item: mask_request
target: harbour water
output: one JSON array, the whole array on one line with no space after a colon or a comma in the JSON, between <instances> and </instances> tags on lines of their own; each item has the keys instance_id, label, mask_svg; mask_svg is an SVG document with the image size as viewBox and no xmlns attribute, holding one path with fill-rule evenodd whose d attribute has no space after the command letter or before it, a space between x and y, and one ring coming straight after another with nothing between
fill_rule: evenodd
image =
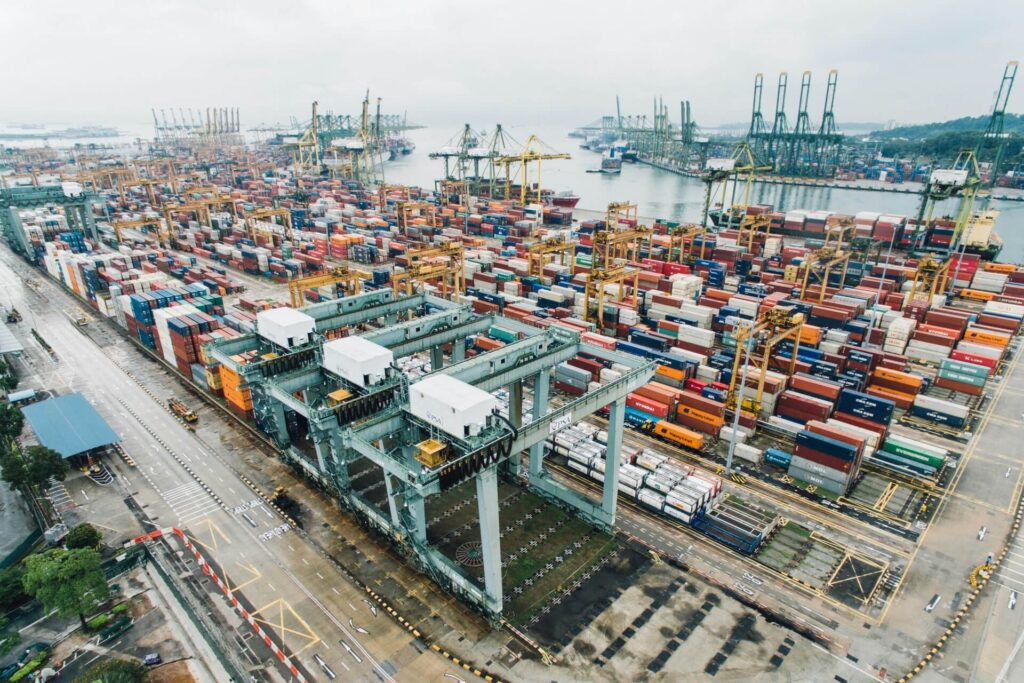
<instances>
[{"instance_id":1,"label":"harbour water","mask_svg":"<svg viewBox=\"0 0 1024 683\"><path fill-rule=\"evenodd\" d=\"M554 151L571 153L572 159L542 162L541 181L543 186L557 191L572 190L581 197L579 208L601 210L611 201L631 201L638 205L640 215L679 221L698 221L702 213L705 187L700 180L639 164L624 164L621 175L611 175L586 172L599 166L601 155L579 148L580 139L567 137L567 129L512 126L505 129L516 140L524 143L532 131ZM755 184L752 193L752 203L770 203L780 210L803 209L854 213L864 210L915 216L920 206L920 195L809 187ZM416 143L416 150L410 155L385 165L386 181L432 188L434 180L444 174L443 160L429 158L429 153L445 146L460 131L460 126L454 125L448 128L432 127L409 132L408 137ZM1006 244L999 260L1024 263L1024 203L993 200L989 206L1002 212L996 229ZM936 208L936 215L951 214L956 211L956 201L948 201Z\"/></svg>"}]
</instances>

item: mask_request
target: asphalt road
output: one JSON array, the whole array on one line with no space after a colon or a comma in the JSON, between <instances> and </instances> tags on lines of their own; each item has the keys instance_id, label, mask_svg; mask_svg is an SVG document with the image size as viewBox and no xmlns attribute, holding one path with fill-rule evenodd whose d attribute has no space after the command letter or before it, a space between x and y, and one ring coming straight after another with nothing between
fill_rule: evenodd
<instances>
[{"instance_id":1,"label":"asphalt road","mask_svg":"<svg viewBox=\"0 0 1024 683\"><path fill-rule=\"evenodd\" d=\"M137 462L137 469L114 463L156 527L178 527L186 530L224 569L228 583L248 600L265 629L292 654L316 680L330 680L320 661L341 680L452 680L443 674L460 671L432 653L413 648L411 636L391 620L370 610L362 592L345 578L274 511L268 508L211 449L185 428L162 406L166 397L151 395L124 372L143 360L141 354L115 335L103 349L82 333L66 312L79 312L75 300L4 250L0 255L0 286L4 291L3 303L15 305L26 316L23 325L37 328L56 353L57 362L36 368L44 386L81 391L122 438L125 451ZM24 287L21 275L33 280L35 287Z\"/></svg>"}]
</instances>

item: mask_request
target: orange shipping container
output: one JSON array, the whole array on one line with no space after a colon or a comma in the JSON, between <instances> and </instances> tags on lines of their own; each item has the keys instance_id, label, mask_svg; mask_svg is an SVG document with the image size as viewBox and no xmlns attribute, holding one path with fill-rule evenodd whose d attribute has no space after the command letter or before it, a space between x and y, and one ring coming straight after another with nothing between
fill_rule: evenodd
<instances>
[{"instance_id":1,"label":"orange shipping container","mask_svg":"<svg viewBox=\"0 0 1024 683\"><path fill-rule=\"evenodd\" d=\"M896 371L882 367L878 367L873 371L872 376L878 378L889 380L893 382L915 388L915 394L919 390L923 382L923 378L913 374Z\"/></svg>"},{"instance_id":2,"label":"orange shipping container","mask_svg":"<svg viewBox=\"0 0 1024 683\"><path fill-rule=\"evenodd\" d=\"M1010 335L1004 335L993 332L982 331L974 329L968 329L964 336L965 340L977 343L1000 348L1005 348L1008 344L1010 340Z\"/></svg>"},{"instance_id":3,"label":"orange shipping container","mask_svg":"<svg viewBox=\"0 0 1024 683\"><path fill-rule=\"evenodd\" d=\"M801 344L806 344L816 346L821 342L822 336L822 332L820 328L813 325L804 324L800 331L799 340Z\"/></svg>"}]
</instances>

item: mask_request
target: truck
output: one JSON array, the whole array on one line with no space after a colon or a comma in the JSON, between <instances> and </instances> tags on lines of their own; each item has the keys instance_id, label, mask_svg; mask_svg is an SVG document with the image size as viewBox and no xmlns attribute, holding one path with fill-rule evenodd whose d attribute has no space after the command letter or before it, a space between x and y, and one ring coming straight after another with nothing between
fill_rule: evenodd
<instances>
[{"instance_id":1,"label":"truck","mask_svg":"<svg viewBox=\"0 0 1024 683\"><path fill-rule=\"evenodd\" d=\"M171 411L185 422L189 424L195 423L198 419L197 414L185 404L177 398L171 397L168 400L168 405Z\"/></svg>"}]
</instances>

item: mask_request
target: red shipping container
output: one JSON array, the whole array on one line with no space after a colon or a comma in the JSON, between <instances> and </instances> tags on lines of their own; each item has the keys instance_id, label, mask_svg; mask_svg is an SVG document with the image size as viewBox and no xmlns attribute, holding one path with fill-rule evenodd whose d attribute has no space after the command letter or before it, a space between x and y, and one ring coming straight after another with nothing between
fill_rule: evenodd
<instances>
[{"instance_id":1,"label":"red shipping container","mask_svg":"<svg viewBox=\"0 0 1024 683\"><path fill-rule=\"evenodd\" d=\"M934 384L935 386L952 390L970 395L981 395L984 391L984 387L978 387L968 384L959 382L941 377L936 377Z\"/></svg>"},{"instance_id":2,"label":"red shipping container","mask_svg":"<svg viewBox=\"0 0 1024 683\"><path fill-rule=\"evenodd\" d=\"M848 433L819 421L810 421L805 426L807 430L848 444L857 447L858 457L863 454L863 449L866 443L864 438Z\"/></svg>"},{"instance_id":3,"label":"red shipping container","mask_svg":"<svg viewBox=\"0 0 1024 683\"><path fill-rule=\"evenodd\" d=\"M843 385L825 380L804 375L797 374L790 379L790 389L804 393L813 395L828 400L836 400L841 392Z\"/></svg>"},{"instance_id":4,"label":"red shipping container","mask_svg":"<svg viewBox=\"0 0 1024 683\"><path fill-rule=\"evenodd\" d=\"M888 426L883 424L877 423L855 415L841 412L836 412L833 417L838 420L854 426L860 427L877 434L881 437L884 438L888 430Z\"/></svg>"},{"instance_id":5,"label":"red shipping container","mask_svg":"<svg viewBox=\"0 0 1024 683\"><path fill-rule=\"evenodd\" d=\"M680 406L684 405L714 416L719 417L724 416L726 405L704 397L690 391L680 391L676 398Z\"/></svg>"},{"instance_id":6,"label":"red shipping container","mask_svg":"<svg viewBox=\"0 0 1024 683\"><path fill-rule=\"evenodd\" d=\"M986 357L958 350L953 350L950 354L950 359L982 366L988 367L990 376L997 366L996 359Z\"/></svg>"},{"instance_id":7,"label":"red shipping container","mask_svg":"<svg viewBox=\"0 0 1024 683\"><path fill-rule=\"evenodd\" d=\"M795 446L793 454L819 464L830 469L845 473L849 473L854 466L856 462L848 462L834 456L829 455L803 445L799 444Z\"/></svg>"},{"instance_id":8,"label":"red shipping container","mask_svg":"<svg viewBox=\"0 0 1024 683\"><path fill-rule=\"evenodd\" d=\"M663 419L667 419L669 412L669 405L661 403L639 395L635 393L632 393L627 396L626 405L636 409L656 416Z\"/></svg>"}]
</instances>

